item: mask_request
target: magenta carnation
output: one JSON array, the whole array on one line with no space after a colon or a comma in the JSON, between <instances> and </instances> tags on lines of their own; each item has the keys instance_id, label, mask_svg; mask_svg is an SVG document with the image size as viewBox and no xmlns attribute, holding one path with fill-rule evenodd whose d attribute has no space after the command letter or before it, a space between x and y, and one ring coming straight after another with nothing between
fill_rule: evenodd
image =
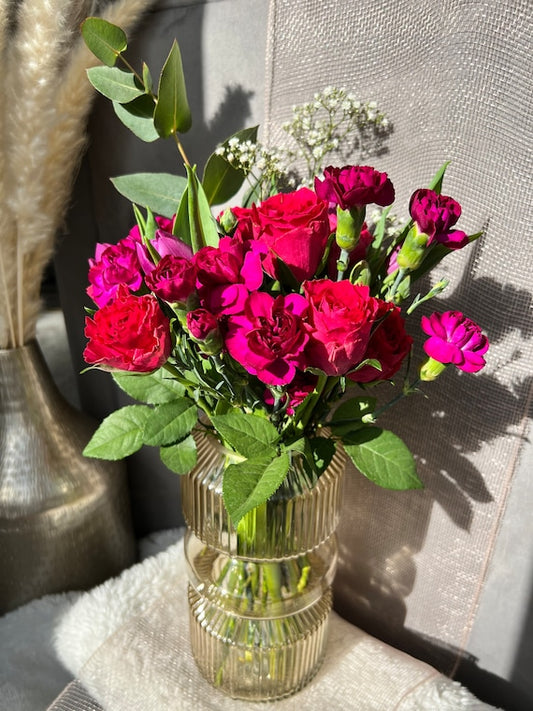
<instances>
[{"instance_id":1,"label":"magenta carnation","mask_svg":"<svg viewBox=\"0 0 533 711\"><path fill-rule=\"evenodd\" d=\"M229 354L250 373L267 385L286 385L294 380L297 368L303 365L303 352L308 339L304 329L302 319L307 309L306 299L297 294L273 297L263 292L254 292L248 296L243 314L229 317L227 321L227 329L225 344Z\"/></svg>"},{"instance_id":2,"label":"magenta carnation","mask_svg":"<svg viewBox=\"0 0 533 711\"><path fill-rule=\"evenodd\" d=\"M422 330L431 337L424 343L424 349L428 356L443 364L452 364L461 370L472 373L481 370L485 364L483 356L488 349L489 343L487 338L476 323L458 311L448 311L441 314L435 312L429 317L423 316L421 320Z\"/></svg>"},{"instance_id":3,"label":"magenta carnation","mask_svg":"<svg viewBox=\"0 0 533 711\"><path fill-rule=\"evenodd\" d=\"M372 203L382 206L390 205L394 200L394 188L386 173L380 172L369 166L347 166L339 168L329 166L324 171L323 181L316 177L314 185L317 196L326 202L335 204L344 210L356 207L361 207Z\"/></svg>"},{"instance_id":4,"label":"magenta carnation","mask_svg":"<svg viewBox=\"0 0 533 711\"><path fill-rule=\"evenodd\" d=\"M429 236L428 246L433 242L438 242L452 249L460 249L468 243L468 237L464 232L452 229L461 214L461 207L458 202L448 196L440 195L429 189L419 189L412 194L410 201L409 210L412 218L417 225L419 231Z\"/></svg>"},{"instance_id":5,"label":"magenta carnation","mask_svg":"<svg viewBox=\"0 0 533 711\"><path fill-rule=\"evenodd\" d=\"M112 300L116 295L119 285L125 285L132 291L137 291L141 287L143 279L136 248L136 243L131 237L126 237L115 245L104 243L97 243L94 259L89 259L89 268L88 277L90 285L87 289L87 293L94 302L100 307L104 306Z\"/></svg>"}]
</instances>

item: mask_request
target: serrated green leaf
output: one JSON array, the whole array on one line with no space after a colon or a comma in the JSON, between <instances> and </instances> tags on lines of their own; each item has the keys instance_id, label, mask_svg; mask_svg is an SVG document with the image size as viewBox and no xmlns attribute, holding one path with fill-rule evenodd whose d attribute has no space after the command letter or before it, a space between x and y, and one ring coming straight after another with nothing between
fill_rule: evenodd
<instances>
[{"instance_id":1,"label":"serrated green leaf","mask_svg":"<svg viewBox=\"0 0 533 711\"><path fill-rule=\"evenodd\" d=\"M107 98L120 103L127 103L144 94L144 90L138 85L137 81L132 73L121 69L117 67L101 66L97 66L87 70L87 74L90 82L94 88Z\"/></svg>"},{"instance_id":2,"label":"serrated green leaf","mask_svg":"<svg viewBox=\"0 0 533 711\"><path fill-rule=\"evenodd\" d=\"M362 418L366 415L371 414L375 409L377 401L374 397L361 396L349 399L342 403L335 411L330 422L327 425L333 433L338 436L342 436L360 428L362 424Z\"/></svg>"},{"instance_id":3,"label":"serrated green leaf","mask_svg":"<svg viewBox=\"0 0 533 711\"><path fill-rule=\"evenodd\" d=\"M244 515L264 502L277 490L287 474L289 467L290 459L288 454L284 453L273 458L263 456L251 459L235 464L229 465L224 473L223 486L223 497L226 508L235 527Z\"/></svg>"},{"instance_id":4,"label":"serrated green leaf","mask_svg":"<svg viewBox=\"0 0 533 711\"><path fill-rule=\"evenodd\" d=\"M152 409L145 405L130 405L117 410L104 419L83 451L84 456L112 460L118 460L128 456L139 449L143 443L143 435L145 423L151 417Z\"/></svg>"},{"instance_id":5,"label":"serrated green leaf","mask_svg":"<svg viewBox=\"0 0 533 711\"><path fill-rule=\"evenodd\" d=\"M224 441L232 448L246 458L252 458L260 456L273 456L275 452L275 445L279 439L279 435L275 427L265 418L255 415L236 412L230 412L224 415L211 416L211 422Z\"/></svg>"},{"instance_id":6,"label":"serrated green leaf","mask_svg":"<svg viewBox=\"0 0 533 711\"><path fill-rule=\"evenodd\" d=\"M162 70L159 83L158 98L154 116L154 123L160 137L166 138L175 133L186 133L192 125L192 120L187 98L185 82L180 51L176 40L174 40L172 47Z\"/></svg>"},{"instance_id":7,"label":"serrated green leaf","mask_svg":"<svg viewBox=\"0 0 533 711\"><path fill-rule=\"evenodd\" d=\"M160 458L167 468L178 474L186 474L197 464L197 450L195 441L192 435L188 435L185 439L178 443L173 445L160 448Z\"/></svg>"},{"instance_id":8,"label":"serrated green leaf","mask_svg":"<svg viewBox=\"0 0 533 711\"><path fill-rule=\"evenodd\" d=\"M81 33L84 41L89 49L101 62L110 67L114 66L120 53L126 50L127 46L127 39L126 35L121 28L101 18L93 17L89 17L81 24Z\"/></svg>"},{"instance_id":9,"label":"serrated green leaf","mask_svg":"<svg viewBox=\"0 0 533 711\"><path fill-rule=\"evenodd\" d=\"M380 487L396 490L414 489L424 487L416 474L416 464L410 451L401 439L392 432L375 427L369 427L358 431L344 441L344 449L354 464L361 473Z\"/></svg>"},{"instance_id":10,"label":"serrated green leaf","mask_svg":"<svg viewBox=\"0 0 533 711\"><path fill-rule=\"evenodd\" d=\"M163 404L174 400L183 396L185 392L183 386L174 379L169 374L163 367L156 371L146 374L141 374L113 373L112 377L120 388L134 399L150 404Z\"/></svg>"},{"instance_id":11,"label":"serrated green leaf","mask_svg":"<svg viewBox=\"0 0 533 711\"><path fill-rule=\"evenodd\" d=\"M115 101L113 103L114 110L117 116L126 127L139 138L145 142L152 142L160 138L154 126L153 121L154 100L149 96L144 94L133 101L126 104L122 104Z\"/></svg>"},{"instance_id":12,"label":"serrated green leaf","mask_svg":"<svg viewBox=\"0 0 533 711\"><path fill-rule=\"evenodd\" d=\"M150 209L156 214L171 218L176 210L187 183L186 178L166 173L136 173L117 177L110 179L118 192L132 202Z\"/></svg>"},{"instance_id":13,"label":"serrated green leaf","mask_svg":"<svg viewBox=\"0 0 533 711\"><path fill-rule=\"evenodd\" d=\"M233 167L223 156L213 153L208 159L205 166L203 174L202 183L209 205L218 205L231 199L239 189L243 183L245 176L243 172ZM228 138L222 145L227 146L230 140L236 139L240 142L251 141L255 144L257 137L258 126L247 128L237 132Z\"/></svg>"},{"instance_id":14,"label":"serrated green leaf","mask_svg":"<svg viewBox=\"0 0 533 711\"><path fill-rule=\"evenodd\" d=\"M197 421L198 412L196 404L187 398L182 398L154 407L151 416L146 422L144 429L144 443L152 446L164 446L173 444L182 439L190 433Z\"/></svg>"},{"instance_id":15,"label":"serrated green leaf","mask_svg":"<svg viewBox=\"0 0 533 711\"><path fill-rule=\"evenodd\" d=\"M320 476L327 468L335 455L336 447L334 440L324 437L314 437L309 439L309 443L313 459L313 467L316 473Z\"/></svg>"},{"instance_id":16,"label":"serrated green leaf","mask_svg":"<svg viewBox=\"0 0 533 711\"><path fill-rule=\"evenodd\" d=\"M204 246L210 246L217 247L219 242L219 236L215 221L212 215L209 204L202 186L197 177L195 167L186 166L188 179L187 186L187 213L189 221L189 230L192 249L195 253Z\"/></svg>"}]
</instances>

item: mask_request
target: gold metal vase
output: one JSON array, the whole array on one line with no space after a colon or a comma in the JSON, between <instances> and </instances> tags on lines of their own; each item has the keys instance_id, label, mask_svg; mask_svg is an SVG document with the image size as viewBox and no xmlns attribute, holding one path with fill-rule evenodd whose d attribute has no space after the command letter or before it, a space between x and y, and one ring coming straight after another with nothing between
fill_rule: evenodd
<instances>
[{"instance_id":1,"label":"gold metal vase","mask_svg":"<svg viewBox=\"0 0 533 711\"><path fill-rule=\"evenodd\" d=\"M0 615L44 594L89 588L118 573L134 561L135 547L123 464L84 458L81 452L97 426L95 421L72 407L58 391L36 341L22 347L0 351Z\"/></svg>"}]
</instances>

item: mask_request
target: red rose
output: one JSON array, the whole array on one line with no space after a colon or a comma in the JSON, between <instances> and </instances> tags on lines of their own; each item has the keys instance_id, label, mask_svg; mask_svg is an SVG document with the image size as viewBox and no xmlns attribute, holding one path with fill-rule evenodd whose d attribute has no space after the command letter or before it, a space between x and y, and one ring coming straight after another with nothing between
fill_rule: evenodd
<instances>
[{"instance_id":1,"label":"red rose","mask_svg":"<svg viewBox=\"0 0 533 711\"><path fill-rule=\"evenodd\" d=\"M324 179L315 178L315 191L318 197L329 203L334 203L344 210L373 203L382 206L390 205L394 200L395 192L392 184L386 173L380 172L369 166L346 166L342 168L329 167L324 170Z\"/></svg>"},{"instance_id":2,"label":"red rose","mask_svg":"<svg viewBox=\"0 0 533 711\"><path fill-rule=\"evenodd\" d=\"M288 266L295 278L301 281L312 278L318 267L326 246L330 231L327 203L317 198L314 192L305 187L293 192L276 194L260 204L249 209L243 208L233 208L232 210L238 220L238 226L243 223L243 231L248 234L251 220L253 236L267 247L268 251L263 260L263 267L268 274L274 278L280 278L276 261L278 257Z\"/></svg>"},{"instance_id":3,"label":"red rose","mask_svg":"<svg viewBox=\"0 0 533 711\"><path fill-rule=\"evenodd\" d=\"M382 370L380 371L370 365L366 365L348 376L350 380L357 382L371 382L379 380L387 380L393 377L399 369L411 348L413 340L406 332L400 309L391 303L378 300L378 310L376 316L376 324L369 341L367 350L364 355L365 359L374 359L380 362Z\"/></svg>"},{"instance_id":4,"label":"red rose","mask_svg":"<svg viewBox=\"0 0 533 711\"><path fill-rule=\"evenodd\" d=\"M347 280L336 282L326 279L304 282L304 295L309 302L308 325L310 339L306 349L305 356L307 366L316 367L328 375L344 375L354 368L363 358L367 347L373 322L376 316L379 301L371 297L368 286L354 285Z\"/></svg>"},{"instance_id":5,"label":"red rose","mask_svg":"<svg viewBox=\"0 0 533 711\"><path fill-rule=\"evenodd\" d=\"M170 326L169 319L163 314L156 298L152 295L136 296L130 293L125 286L121 286L114 300L96 312L92 318L86 317L85 335L89 340L84 352L86 362L107 368L138 372L152 372L165 363L169 356L171 348Z\"/></svg>"}]
</instances>

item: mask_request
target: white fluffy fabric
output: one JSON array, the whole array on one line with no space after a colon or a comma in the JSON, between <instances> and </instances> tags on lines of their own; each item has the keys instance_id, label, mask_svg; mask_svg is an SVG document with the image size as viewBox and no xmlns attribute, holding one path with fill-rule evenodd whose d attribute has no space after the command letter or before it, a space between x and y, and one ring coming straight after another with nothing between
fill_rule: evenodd
<instances>
[{"instance_id":1,"label":"white fluffy fabric","mask_svg":"<svg viewBox=\"0 0 533 711\"><path fill-rule=\"evenodd\" d=\"M89 592L50 596L31 603L0 619L0 711L42 711L75 675L107 711L238 711L265 710L265 705L234 701L216 692L199 677L188 648L188 625L185 587L186 573L180 531L167 531L144 540L140 548L143 561ZM345 711L348 699L357 700L351 707L363 711L480 711L494 708L477 700L467 689L437 673L434 669L374 639L332 613L328 653L323 667L313 682L295 696L271 705L284 711L299 711L303 708ZM162 639L169 647L160 649ZM58 664L58 657L69 673Z\"/></svg>"}]
</instances>

